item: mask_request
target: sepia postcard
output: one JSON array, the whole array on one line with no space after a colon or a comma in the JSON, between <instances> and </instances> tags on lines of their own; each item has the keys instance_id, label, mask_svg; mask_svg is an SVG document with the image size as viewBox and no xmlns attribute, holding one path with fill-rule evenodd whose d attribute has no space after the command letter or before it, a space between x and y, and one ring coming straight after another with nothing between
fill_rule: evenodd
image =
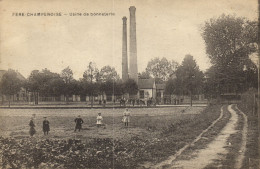
<instances>
[{"instance_id":1,"label":"sepia postcard","mask_svg":"<svg viewBox=\"0 0 260 169\"><path fill-rule=\"evenodd\" d=\"M259 59L259 1L253 0L103 0L0 0L0 168L7 169L33 168L50 169L106 168L110 169L137 168L181 168L185 169L238 168L260 168L260 162Z\"/></svg>"}]
</instances>

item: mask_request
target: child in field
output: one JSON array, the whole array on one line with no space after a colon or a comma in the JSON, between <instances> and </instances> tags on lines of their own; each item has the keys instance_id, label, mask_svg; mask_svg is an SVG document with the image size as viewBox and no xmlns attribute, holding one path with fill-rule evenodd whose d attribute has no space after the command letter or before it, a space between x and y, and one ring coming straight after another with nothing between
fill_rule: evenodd
<instances>
[{"instance_id":1,"label":"child in field","mask_svg":"<svg viewBox=\"0 0 260 169\"><path fill-rule=\"evenodd\" d=\"M29 132L30 136L32 136L36 133L35 126L33 119L33 117L32 117L29 123L30 128Z\"/></svg>"},{"instance_id":2,"label":"child in field","mask_svg":"<svg viewBox=\"0 0 260 169\"><path fill-rule=\"evenodd\" d=\"M123 112L123 117L122 121L123 121L126 127L128 127L128 125L130 121L130 111L129 113L128 108L126 108L124 114Z\"/></svg>"},{"instance_id":3,"label":"child in field","mask_svg":"<svg viewBox=\"0 0 260 169\"><path fill-rule=\"evenodd\" d=\"M49 121L47 119L47 117L44 117L43 125L43 129L44 135L48 135L49 130L50 132Z\"/></svg>"},{"instance_id":4,"label":"child in field","mask_svg":"<svg viewBox=\"0 0 260 169\"><path fill-rule=\"evenodd\" d=\"M102 118L101 113L98 113L97 120L97 124L96 122L98 128L99 127L102 125L103 116Z\"/></svg>"},{"instance_id":5,"label":"child in field","mask_svg":"<svg viewBox=\"0 0 260 169\"><path fill-rule=\"evenodd\" d=\"M84 122L80 116L80 115L74 120L76 124L74 132L76 132L77 128L80 133L81 128L82 130L82 125Z\"/></svg>"}]
</instances>

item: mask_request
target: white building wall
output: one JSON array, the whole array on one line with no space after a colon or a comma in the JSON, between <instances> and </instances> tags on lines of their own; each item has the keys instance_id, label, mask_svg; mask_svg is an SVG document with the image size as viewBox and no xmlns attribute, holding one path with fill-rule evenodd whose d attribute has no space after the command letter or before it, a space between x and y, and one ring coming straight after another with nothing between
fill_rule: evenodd
<instances>
[{"instance_id":1,"label":"white building wall","mask_svg":"<svg viewBox=\"0 0 260 169\"><path fill-rule=\"evenodd\" d=\"M144 97L145 99L149 99L149 98L153 97L153 89L139 89L144 91Z\"/></svg>"}]
</instances>

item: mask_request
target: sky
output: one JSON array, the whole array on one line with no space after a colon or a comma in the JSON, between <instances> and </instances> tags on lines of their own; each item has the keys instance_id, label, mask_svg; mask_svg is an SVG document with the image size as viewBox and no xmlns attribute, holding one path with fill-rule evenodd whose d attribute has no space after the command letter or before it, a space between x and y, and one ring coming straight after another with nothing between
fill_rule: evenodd
<instances>
[{"instance_id":1,"label":"sky","mask_svg":"<svg viewBox=\"0 0 260 169\"><path fill-rule=\"evenodd\" d=\"M121 77L122 65L122 17L126 15L128 31L127 35L129 46L129 6L136 6L136 23L137 45L138 72L144 71L147 65L148 61L156 57L160 58L165 57L169 60L174 60L181 63L185 55L189 54L193 55L201 70L205 71L210 66L210 62L205 50L205 45L201 35L202 29L205 22L211 18L216 18L223 14L227 14L245 17L251 20L257 20L257 0L145 0L41 0L0 0L0 69L6 70L10 68L18 71L27 78L32 70L40 70L47 68L53 72L60 73L65 67L69 66L72 70L76 79L82 78L83 73L87 68L89 62L95 62L99 69L107 65L114 66ZM16 13L23 13L26 15L29 13L48 13L61 13L62 16L16 16ZM115 15L105 16L90 16L92 13L112 13ZM70 16L69 13L81 13L81 16ZM89 16L84 16L87 12Z\"/></svg>"}]
</instances>

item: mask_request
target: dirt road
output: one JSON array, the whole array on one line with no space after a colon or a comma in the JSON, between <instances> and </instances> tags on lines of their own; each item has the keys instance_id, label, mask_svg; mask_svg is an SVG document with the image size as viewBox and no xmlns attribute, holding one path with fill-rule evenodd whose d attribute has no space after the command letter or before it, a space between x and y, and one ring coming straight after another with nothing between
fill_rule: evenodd
<instances>
[{"instance_id":1,"label":"dirt road","mask_svg":"<svg viewBox=\"0 0 260 169\"><path fill-rule=\"evenodd\" d=\"M240 162L235 165L235 168L241 168L243 159L243 154L245 150L246 140L247 125L247 121L244 113L237 109L239 111L237 112L234 110L232 105L228 105L228 111L230 112L231 116L229 120L225 126L220 132L215 139L208 144L206 148L200 149L196 151L194 151L190 154L187 156L190 157L183 160L178 160L177 156L181 155L181 154L184 150L175 154L175 156L174 156L168 160L156 165L152 168L175 168L192 169L196 168L197 169L201 169L213 163L214 161L224 159L226 154L228 153L227 147L229 143L227 141L230 136L231 135L236 133L237 132L236 128L238 120L238 112L242 114L244 117L244 127L242 133L242 137L243 137L239 155L236 160ZM186 145L185 149L189 147L191 145ZM202 138L201 137L197 137L197 140ZM217 120L221 119L219 117ZM218 167L222 167L220 166L215 166Z\"/></svg>"}]
</instances>

